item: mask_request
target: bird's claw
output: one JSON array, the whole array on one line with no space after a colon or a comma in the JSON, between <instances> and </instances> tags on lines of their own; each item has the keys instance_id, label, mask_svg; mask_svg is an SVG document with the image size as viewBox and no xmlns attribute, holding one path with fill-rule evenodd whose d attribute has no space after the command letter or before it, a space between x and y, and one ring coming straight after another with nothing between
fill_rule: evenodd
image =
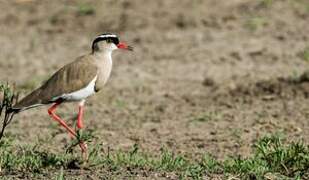
<instances>
[{"instance_id":1,"label":"bird's claw","mask_svg":"<svg viewBox=\"0 0 309 180\"><path fill-rule=\"evenodd\" d=\"M88 147L86 143L84 142L80 142L79 146L80 146L82 154L83 160L87 161L88 159L88 152L87 151Z\"/></svg>"}]
</instances>

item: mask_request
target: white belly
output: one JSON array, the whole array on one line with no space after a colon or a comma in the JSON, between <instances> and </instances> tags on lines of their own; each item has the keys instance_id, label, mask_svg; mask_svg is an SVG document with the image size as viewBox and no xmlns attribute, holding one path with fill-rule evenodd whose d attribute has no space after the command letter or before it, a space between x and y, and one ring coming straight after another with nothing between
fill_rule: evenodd
<instances>
[{"instance_id":1,"label":"white belly","mask_svg":"<svg viewBox=\"0 0 309 180\"><path fill-rule=\"evenodd\" d=\"M71 93L61 95L60 98L62 98L68 101L79 101L84 99L94 94L95 94L95 83L97 79L97 75L86 87L77 91L75 91Z\"/></svg>"}]
</instances>

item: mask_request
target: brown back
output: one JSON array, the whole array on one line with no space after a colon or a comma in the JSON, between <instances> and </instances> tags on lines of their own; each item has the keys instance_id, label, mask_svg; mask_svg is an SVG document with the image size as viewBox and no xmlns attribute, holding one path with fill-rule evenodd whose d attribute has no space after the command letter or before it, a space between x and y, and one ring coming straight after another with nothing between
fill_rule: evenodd
<instances>
[{"instance_id":1,"label":"brown back","mask_svg":"<svg viewBox=\"0 0 309 180\"><path fill-rule=\"evenodd\" d=\"M53 98L60 96L64 94L73 92L81 89L85 87L94 79L97 74L97 65L96 67L92 54L89 55L81 56L71 63L67 64L55 73L53 74L51 78L46 81L43 85L25 97L12 108L15 109L22 109L40 104L46 104L50 103L56 99Z\"/></svg>"}]
</instances>

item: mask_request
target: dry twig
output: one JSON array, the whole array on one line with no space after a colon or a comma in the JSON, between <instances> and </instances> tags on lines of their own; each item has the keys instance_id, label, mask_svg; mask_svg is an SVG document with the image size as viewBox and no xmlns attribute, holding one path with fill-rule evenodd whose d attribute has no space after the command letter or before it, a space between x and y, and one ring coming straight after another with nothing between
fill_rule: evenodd
<instances>
[{"instance_id":1,"label":"dry twig","mask_svg":"<svg viewBox=\"0 0 309 180\"><path fill-rule=\"evenodd\" d=\"M18 101L18 94L14 92L14 87L12 90L8 83L4 84L0 83L0 119L2 123L2 125L0 133L0 140L1 140L4 134L5 129L11 122L15 114L15 112L11 111L12 106ZM4 116L2 119L1 116L4 115Z\"/></svg>"}]
</instances>

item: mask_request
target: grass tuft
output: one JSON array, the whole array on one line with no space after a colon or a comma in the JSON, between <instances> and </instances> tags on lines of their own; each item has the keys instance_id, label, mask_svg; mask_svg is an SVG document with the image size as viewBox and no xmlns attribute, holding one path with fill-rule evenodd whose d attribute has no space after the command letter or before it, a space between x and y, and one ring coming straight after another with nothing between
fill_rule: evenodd
<instances>
[{"instance_id":1,"label":"grass tuft","mask_svg":"<svg viewBox=\"0 0 309 180\"><path fill-rule=\"evenodd\" d=\"M65 166L74 158L72 155L62 154L64 155L59 155L40 150L35 146L13 146L13 140L9 138L5 138L0 141L1 146L0 147L0 168L8 172L15 171L29 172L38 173L44 169L50 167L58 167Z\"/></svg>"},{"instance_id":2,"label":"grass tuft","mask_svg":"<svg viewBox=\"0 0 309 180\"><path fill-rule=\"evenodd\" d=\"M64 172L63 167L61 167L60 172L58 175L58 177L57 175L55 179L58 180L65 180Z\"/></svg>"},{"instance_id":3,"label":"grass tuft","mask_svg":"<svg viewBox=\"0 0 309 180\"><path fill-rule=\"evenodd\" d=\"M301 54L301 56L303 59L304 60L307 62L309 62L309 47L308 47L306 48L305 48Z\"/></svg>"},{"instance_id":4,"label":"grass tuft","mask_svg":"<svg viewBox=\"0 0 309 180\"><path fill-rule=\"evenodd\" d=\"M273 0L260 0L260 5L266 8L267 8L271 7L274 2Z\"/></svg>"},{"instance_id":5,"label":"grass tuft","mask_svg":"<svg viewBox=\"0 0 309 180\"><path fill-rule=\"evenodd\" d=\"M78 130L77 133L77 138L74 138L73 142L72 140L71 143L66 149L67 154L68 152L72 152L74 147L75 147L81 143L79 142L93 142L91 141L95 138L94 131L92 130L85 131L85 132L81 130Z\"/></svg>"},{"instance_id":6,"label":"grass tuft","mask_svg":"<svg viewBox=\"0 0 309 180\"><path fill-rule=\"evenodd\" d=\"M254 177L262 180L266 173L278 173L287 177L296 177L303 174L309 170L309 147L300 142L293 142L288 145L283 145L283 140L280 136L276 135L272 135L261 138L255 145L255 152L253 156L249 158L243 159L240 157L232 158L224 161L224 170L228 173L239 174L244 177L249 178Z\"/></svg>"},{"instance_id":7,"label":"grass tuft","mask_svg":"<svg viewBox=\"0 0 309 180\"><path fill-rule=\"evenodd\" d=\"M77 10L77 14L81 16L84 16L91 15L95 14L95 9L92 5L88 4L86 4L82 3L84 4L79 4Z\"/></svg>"},{"instance_id":8,"label":"grass tuft","mask_svg":"<svg viewBox=\"0 0 309 180\"><path fill-rule=\"evenodd\" d=\"M176 175L181 179L201 179L209 177L211 175L220 175L224 174L228 177L237 177L241 179L264 179L272 177L282 179L292 178L299 179L308 175L309 159L309 147L300 142L294 142L287 144L284 138L278 135L272 135L261 138L254 146L254 151L252 156L247 158L243 158L239 156L227 158L221 162L207 153L198 159L191 159L186 157L182 154L176 154L163 147L157 155L146 153L140 150L140 147L136 144L128 151L116 151L104 153L102 145L98 144L91 146L89 151L88 170L102 168L112 172L124 171L128 174L134 175L139 170L164 174L165 173L172 173ZM71 169L72 162L80 162L80 160L70 153L64 153L56 154L45 151L39 148L38 144L34 146L19 146L14 145L14 138L7 137L0 141L0 168L4 173L11 174L9 172L40 173L48 169L56 169L60 170L55 179L64 179L64 173L67 169Z\"/></svg>"},{"instance_id":9,"label":"grass tuft","mask_svg":"<svg viewBox=\"0 0 309 180\"><path fill-rule=\"evenodd\" d=\"M268 22L267 21L264 17L253 17L249 19L248 19L245 25L245 28L246 26L249 30L253 31L256 31L262 27L266 26Z\"/></svg>"}]
</instances>

